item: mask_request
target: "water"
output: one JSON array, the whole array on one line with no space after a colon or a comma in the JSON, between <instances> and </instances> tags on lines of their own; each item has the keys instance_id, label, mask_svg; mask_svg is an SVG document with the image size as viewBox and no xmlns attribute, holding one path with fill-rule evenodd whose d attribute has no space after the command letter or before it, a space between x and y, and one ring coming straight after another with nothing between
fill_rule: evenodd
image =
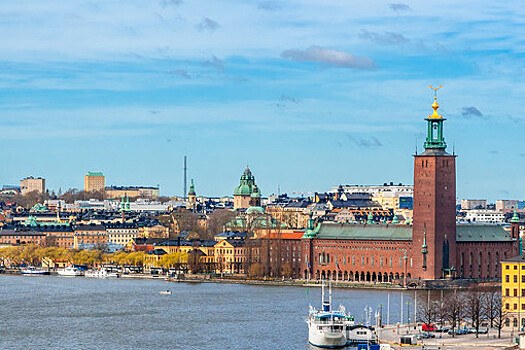
<instances>
[{"instance_id":1,"label":"water","mask_svg":"<svg viewBox=\"0 0 525 350\"><path fill-rule=\"evenodd\" d=\"M51 276L16 276L0 275L0 349L313 349L307 342L307 326L304 320L308 311L308 303L320 307L321 288L311 287L307 296L307 288L201 283L173 283L157 280L79 278ZM338 306L341 302L360 322L364 317L364 309L367 304L375 309L383 304L383 319L386 323L387 294L390 293L390 320L392 324L400 319L400 291L340 289L333 288L333 305ZM413 301L413 292L405 292L404 303L406 320L407 301ZM170 289L173 295L160 295L159 291ZM413 319L414 307L411 303L411 319Z\"/></svg>"}]
</instances>

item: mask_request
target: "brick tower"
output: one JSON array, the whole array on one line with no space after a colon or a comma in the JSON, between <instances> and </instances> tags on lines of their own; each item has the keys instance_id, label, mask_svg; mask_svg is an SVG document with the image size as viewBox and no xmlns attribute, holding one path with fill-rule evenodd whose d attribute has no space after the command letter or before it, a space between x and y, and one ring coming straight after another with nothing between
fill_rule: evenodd
<instances>
[{"instance_id":1,"label":"brick tower","mask_svg":"<svg viewBox=\"0 0 525 350\"><path fill-rule=\"evenodd\" d=\"M433 114L426 118L428 127L426 141L424 145L425 151L419 155L415 154L414 171L414 192L413 225L412 268L414 272L413 278L430 279L438 279L447 276L455 271L456 251L456 197L455 155L447 154L443 131L443 123L445 119L436 111L439 107L436 96L434 97Z\"/></svg>"}]
</instances>

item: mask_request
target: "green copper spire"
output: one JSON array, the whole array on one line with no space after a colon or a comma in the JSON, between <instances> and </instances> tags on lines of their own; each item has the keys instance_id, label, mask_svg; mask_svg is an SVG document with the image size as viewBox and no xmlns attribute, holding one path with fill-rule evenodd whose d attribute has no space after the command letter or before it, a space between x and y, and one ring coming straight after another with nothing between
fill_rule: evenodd
<instances>
[{"instance_id":1,"label":"green copper spire","mask_svg":"<svg viewBox=\"0 0 525 350\"><path fill-rule=\"evenodd\" d=\"M190 188L188 194L189 195L196 195L196 194L194 186L194 181L195 180L191 179Z\"/></svg>"},{"instance_id":2,"label":"green copper spire","mask_svg":"<svg viewBox=\"0 0 525 350\"><path fill-rule=\"evenodd\" d=\"M437 97L434 97L434 102L431 106L434 110L433 114L424 120L426 120L428 124L426 142L425 140L424 147L426 149L439 149L443 150L446 149L446 145L443 132L443 123L446 119L437 113L439 106L437 102Z\"/></svg>"},{"instance_id":3,"label":"green copper spire","mask_svg":"<svg viewBox=\"0 0 525 350\"><path fill-rule=\"evenodd\" d=\"M516 207L514 210L514 213L513 217L512 217L510 222L513 223L518 223L520 222L520 218L517 212L517 211Z\"/></svg>"},{"instance_id":4,"label":"green copper spire","mask_svg":"<svg viewBox=\"0 0 525 350\"><path fill-rule=\"evenodd\" d=\"M374 217L372 211L370 210L367 220L367 224L373 224L374 222Z\"/></svg>"}]
</instances>

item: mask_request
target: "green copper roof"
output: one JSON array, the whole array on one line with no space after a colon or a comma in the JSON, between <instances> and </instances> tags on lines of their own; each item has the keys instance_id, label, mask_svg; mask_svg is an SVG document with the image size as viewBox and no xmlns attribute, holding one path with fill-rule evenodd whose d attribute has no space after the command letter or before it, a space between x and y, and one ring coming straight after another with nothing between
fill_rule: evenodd
<instances>
[{"instance_id":1,"label":"green copper roof","mask_svg":"<svg viewBox=\"0 0 525 350\"><path fill-rule=\"evenodd\" d=\"M494 225L476 225L467 224L463 225L456 225L456 241L459 242L506 242L512 240L510 233L506 231L503 227Z\"/></svg>"},{"instance_id":2,"label":"green copper roof","mask_svg":"<svg viewBox=\"0 0 525 350\"><path fill-rule=\"evenodd\" d=\"M425 140L424 147L426 149L439 149L443 150L446 149L446 145L443 132L443 123L445 119L436 112L439 107L435 96L432 106L435 112L426 119L428 124L426 142Z\"/></svg>"},{"instance_id":3,"label":"green copper roof","mask_svg":"<svg viewBox=\"0 0 525 350\"><path fill-rule=\"evenodd\" d=\"M255 178L252 174L250 169L247 167L241 177L239 186L234 189L234 196L250 196L254 193L259 193L260 197L260 192L258 188L255 183Z\"/></svg>"},{"instance_id":4,"label":"green copper roof","mask_svg":"<svg viewBox=\"0 0 525 350\"><path fill-rule=\"evenodd\" d=\"M515 208L514 213L513 217L512 217L510 222L513 223L518 223L520 222L520 218L518 214L517 215L517 211Z\"/></svg>"},{"instance_id":5,"label":"green copper roof","mask_svg":"<svg viewBox=\"0 0 525 350\"><path fill-rule=\"evenodd\" d=\"M246 211L246 213L257 213L261 214L265 213L265 209L259 206L250 206Z\"/></svg>"},{"instance_id":6,"label":"green copper roof","mask_svg":"<svg viewBox=\"0 0 525 350\"><path fill-rule=\"evenodd\" d=\"M344 225L327 223L322 223L315 237L318 239L341 239L364 240L393 240L397 241L401 240L410 241L412 238L412 227L408 226L363 225L355 224L348 224Z\"/></svg>"},{"instance_id":7,"label":"green copper roof","mask_svg":"<svg viewBox=\"0 0 525 350\"><path fill-rule=\"evenodd\" d=\"M102 172L89 172L88 171L87 176L104 176Z\"/></svg>"}]
</instances>

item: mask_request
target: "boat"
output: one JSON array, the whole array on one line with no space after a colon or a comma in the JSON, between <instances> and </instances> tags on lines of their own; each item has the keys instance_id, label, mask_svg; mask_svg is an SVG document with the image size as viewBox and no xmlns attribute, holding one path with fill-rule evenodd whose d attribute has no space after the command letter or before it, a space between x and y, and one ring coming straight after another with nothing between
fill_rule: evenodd
<instances>
[{"instance_id":1,"label":"boat","mask_svg":"<svg viewBox=\"0 0 525 350\"><path fill-rule=\"evenodd\" d=\"M315 346L325 348L341 348L347 346L347 341L346 332L347 326L355 324L353 318L346 314L344 307L340 306L338 310L332 310L331 305L332 298L331 293L331 282L329 285L329 299L325 301L325 283L323 280L322 285L322 310L318 310L310 305L310 309L308 317L306 321L309 329L309 343Z\"/></svg>"},{"instance_id":2,"label":"boat","mask_svg":"<svg viewBox=\"0 0 525 350\"><path fill-rule=\"evenodd\" d=\"M88 271L85 273L85 277L108 278L118 278L119 276L119 274L114 272L108 272L107 269L103 268L96 270L92 270Z\"/></svg>"},{"instance_id":3,"label":"boat","mask_svg":"<svg viewBox=\"0 0 525 350\"><path fill-rule=\"evenodd\" d=\"M325 301L325 283L323 280L322 285L322 309L318 310L310 305L310 309L308 317L306 321L309 328L309 343L317 347L326 348L341 348L352 345L366 344L368 346L372 345L377 346L378 341L376 332L374 328L368 326L355 324L354 317L347 313L345 307L341 304L337 310L332 310L332 302L331 283L329 283L329 299Z\"/></svg>"},{"instance_id":4,"label":"boat","mask_svg":"<svg viewBox=\"0 0 525 350\"><path fill-rule=\"evenodd\" d=\"M50 272L46 270L42 270L44 269L29 266L29 267L26 268L21 270L21 273L24 275L50 275Z\"/></svg>"},{"instance_id":5,"label":"boat","mask_svg":"<svg viewBox=\"0 0 525 350\"><path fill-rule=\"evenodd\" d=\"M158 292L160 293L158 294L165 295L171 295L172 293L171 291L167 290L165 291Z\"/></svg>"},{"instance_id":6,"label":"boat","mask_svg":"<svg viewBox=\"0 0 525 350\"><path fill-rule=\"evenodd\" d=\"M65 267L67 268L57 270L58 275L63 276L83 276L84 274L84 272L77 268L72 266L68 266L70 267Z\"/></svg>"}]
</instances>

